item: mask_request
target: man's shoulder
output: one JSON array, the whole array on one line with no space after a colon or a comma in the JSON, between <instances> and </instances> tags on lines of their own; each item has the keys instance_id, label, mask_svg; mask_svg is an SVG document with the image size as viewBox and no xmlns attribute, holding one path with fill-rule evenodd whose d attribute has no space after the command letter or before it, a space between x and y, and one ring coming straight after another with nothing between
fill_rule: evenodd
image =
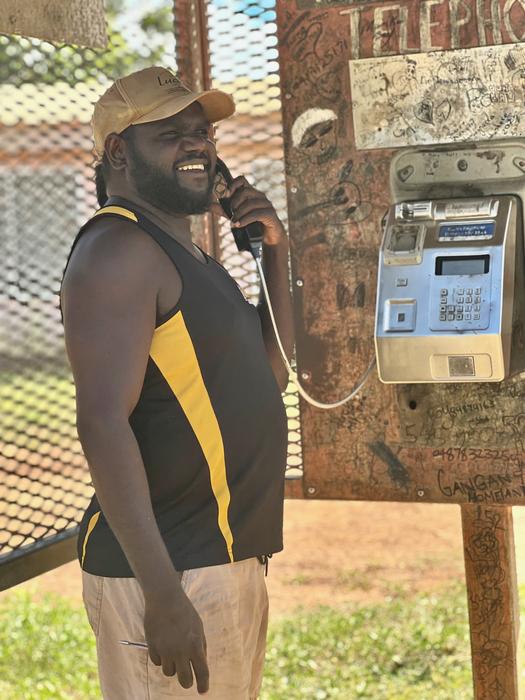
<instances>
[{"instance_id":1,"label":"man's shoulder","mask_svg":"<svg viewBox=\"0 0 525 700\"><path fill-rule=\"evenodd\" d=\"M149 262L153 264L159 248L148 234L131 220L123 217L113 216L100 216L88 222L73 251L68 269L72 271L85 268L95 270L100 266L123 266L135 263L139 263L143 266Z\"/></svg>"},{"instance_id":2,"label":"man's shoulder","mask_svg":"<svg viewBox=\"0 0 525 700\"><path fill-rule=\"evenodd\" d=\"M95 304L98 298L129 293L133 294L135 289L143 289L146 296L148 288L154 291L158 285L156 273L159 261L159 248L149 235L130 220L112 216L101 216L99 220L93 220L82 234L72 253L64 276L60 294L63 299L72 295L91 296Z\"/></svg>"}]
</instances>

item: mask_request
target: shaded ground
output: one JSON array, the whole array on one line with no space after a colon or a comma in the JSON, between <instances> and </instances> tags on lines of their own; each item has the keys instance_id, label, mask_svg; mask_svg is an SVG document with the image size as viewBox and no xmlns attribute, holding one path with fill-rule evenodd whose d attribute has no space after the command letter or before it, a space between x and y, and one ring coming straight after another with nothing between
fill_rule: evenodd
<instances>
[{"instance_id":1,"label":"shaded ground","mask_svg":"<svg viewBox=\"0 0 525 700\"><path fill-rule=\"evenodd\" d=\"M270 564L268 583L274 617L289 613L299 606L310 607L321 604L336 605L351 601L360 602L377 601L393 595L401 588L411 591L431 590L463 577L463 555L459 506L440 505L323 501L287 501L285 505L285 551L273 558ZM81 601L80 575L77 563L72 562L20 586L33 586L38 591L53 591ZM524 568L519 555L525 536L525 508L514 508L519 570Z\"/></svg>"}]
</instances>

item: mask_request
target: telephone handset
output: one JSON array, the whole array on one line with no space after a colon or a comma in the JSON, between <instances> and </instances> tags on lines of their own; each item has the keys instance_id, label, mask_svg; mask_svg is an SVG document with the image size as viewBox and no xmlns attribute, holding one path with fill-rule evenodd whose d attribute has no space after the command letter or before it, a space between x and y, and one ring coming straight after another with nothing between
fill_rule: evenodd
<instances>
[{"instance_id":1,"label":"telephone handset","mask_svg":"<svg viewBox=\"0 0 525 700\"><path fill-rule=\"evenodd\" d=\"M241 228L232 228L232 232L239 251L247 251L251 253L255 259L260 259L263 237L263 228L260 222L255 222ZM217 158L216 170L215 189L219 202L228 218L231 219L233 215L229 199L223 195L233 182L233 177L224 162L219 158Z\"/></svg>"}]
</instances>

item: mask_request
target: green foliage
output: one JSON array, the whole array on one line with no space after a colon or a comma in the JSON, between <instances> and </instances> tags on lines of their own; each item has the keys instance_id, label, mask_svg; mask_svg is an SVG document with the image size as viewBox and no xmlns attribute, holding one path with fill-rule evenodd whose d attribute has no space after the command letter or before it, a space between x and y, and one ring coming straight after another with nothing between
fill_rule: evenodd
<instances>
[{"instance_id":1,"label":"green foliage","mask_svg":"<svg viewBox=\"0 0 525 700\"><path fill-rule=\"evenodd\" d=\"M325 608L312 612L304 612L274 627L269 635L262 700L298 700L303 698L349 700L471 700L473 696L467 609L464 586L457 585L439 596L429 595L407 596L382 604L344 610Z\"/></svg>"},{"instance_id":2,"label":"green foliage","mask_svg":"<svg viewBox=\"0 0 525 700\"><path fill-rule=\"evenodd\" d=\"M58 596L47 596L37 602L26 592L8 595L0 606L0 697L4 700L93 700L100 697L97 674L94 638L86 620L84 611Z\"/></svg>"},{"instance_id":3,"label":"green foliage","mask_svg":"<svg viewBox=\"0 0 525 700\"><path fill-rule=\"evenodd\" d=\"M145 15L140 21L140 25L142 30L150 34L161 33L170 33L174 31L172 10L169 6L164 6Z\"/></svg>"},{"instance_id":4,"label":"green foliage","mask_svg":"<svg viewBox=\"0 0 525 700\"><path fill-rule=\"evenodd\" d=\"M36 371L26 376L6 373L0 373L0 427L3 441L7 443L16 439L10 432L15 428L17 433L31 425L52 431L63 432L62 428L68 424L73 427L75 423L75 391L72 379L69 375L52 374L41 371Z\"/></svg>"},{"instance_id":5,"label":"green foliage","mask_svg":"<svg viewBox=\"0 0 525 700\"><path fill-rule=\"evenodd\" d=\"M55 45L48 42L11 35L0 34L0 82L18 86L28 83L38 83L51 84L60 81L73 85L90 80L103 81L108 77L117 77L147 66L165 62L166 55L165 38L173 34L173 27L170 8L166 7L145 14L138 23L143 33L131 47L129 40L115 26L116 17L121 10L122 2L112 1L107 13L108 24L109 46L107 50L86 48L68 45Z\"/></svg>"},{"instance_id":6,"label":"green foliage","mask_svg":"<svg viewBox=\"0 0 525 700\"><path fill-rule=\"evenodd\" d=\"M322 608L312 612L303 612L272 625L269 637L264 680L261 700L362 700L472 700L469 635L464 585L458 584L438 595L403 596L383 604L344 609ZM38 601L27 593L14 593L3 599L0 610L0 697L4 700L91 700L99 696L94 641L83 610L63 599L49 595Z\"/></svg>"}]
</instances>

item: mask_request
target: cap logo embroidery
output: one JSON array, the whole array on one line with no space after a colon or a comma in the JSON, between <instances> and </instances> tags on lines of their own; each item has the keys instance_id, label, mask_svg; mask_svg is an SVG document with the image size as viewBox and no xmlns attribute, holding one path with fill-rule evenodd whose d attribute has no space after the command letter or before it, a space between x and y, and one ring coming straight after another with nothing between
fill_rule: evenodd
<instances>
[{"instance_id":1,"label":"cap logo embroidery","mask_svg":"<svg viewBox=\"0 0 525 700\"><path fill-rule=\"evenodd\" d=\"M166 85L167 84L171 84L179 86L183 87L182 86L180 79L174 76L161 79L160 76L157 76L157 80L160 86Z\"/></svg>"}]
</instances>

